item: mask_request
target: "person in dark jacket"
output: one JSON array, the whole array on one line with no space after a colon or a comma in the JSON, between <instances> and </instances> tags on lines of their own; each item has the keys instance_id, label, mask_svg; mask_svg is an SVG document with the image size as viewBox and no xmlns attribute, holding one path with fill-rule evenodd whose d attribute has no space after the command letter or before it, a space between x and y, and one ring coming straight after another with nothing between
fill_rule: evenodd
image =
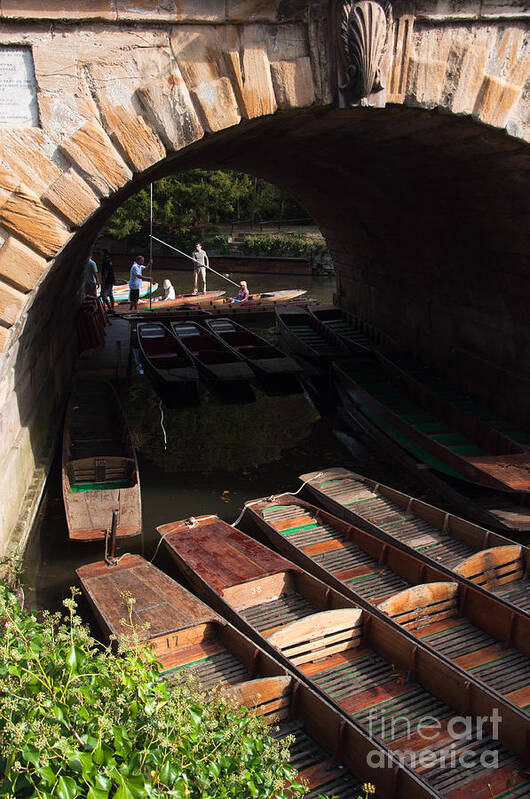
<instances>
[{"instance_id":1,"label":"person in dark jacket","mask_svg":"<svg viewBox=\"0 0 530 799\"><path fill-rule=\"evenodd\" d=\"M114 306L115 302L113 294L113 287L115 283L115 277L112 263L109 251L105 248L104 253L104 259L101 268L101 299L107 309L112 313L114 312Z\"/></svg>"}]
</instances>

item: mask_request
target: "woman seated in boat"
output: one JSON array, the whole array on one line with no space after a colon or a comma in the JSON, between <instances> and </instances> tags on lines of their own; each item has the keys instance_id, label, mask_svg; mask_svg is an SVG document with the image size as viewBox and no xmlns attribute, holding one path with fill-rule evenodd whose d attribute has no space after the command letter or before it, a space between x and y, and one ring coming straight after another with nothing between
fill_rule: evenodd
<instances>
[{"instance_id":1,"label":"woman seated in boat","mask_svg":"<svg viewBox=\"0 0 530 799\"><path fill-rule=\"evenodd\" d=\"M171 282L167 279L163 281L163 286L164 292L163 296L156 300L162 302L164 301L175 300L176 296L175 294L175 290Z\"/></svg>"},{"instance_id":2,"label":"woman seated in boat","mask_svg":"<svg viewBox=\"0 0 530 799\"><path fill-rule=\"evenodd\" d=\"M242 280L240 283L240 289L236 298L232 298L234 302L246 302L249 298L249 292L246 281Z\"/></svg>"}]
</instances>

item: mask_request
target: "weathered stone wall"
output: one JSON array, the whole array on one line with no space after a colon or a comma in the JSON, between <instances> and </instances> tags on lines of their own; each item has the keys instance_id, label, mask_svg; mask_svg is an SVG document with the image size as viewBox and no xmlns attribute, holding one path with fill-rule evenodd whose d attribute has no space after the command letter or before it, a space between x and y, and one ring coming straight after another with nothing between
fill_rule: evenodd
<instances>
[{"instance_id":1,"label":"weathered stone wall","mask_svg":"<svg viewBox=\"0 0 530 799\"><path fill-rule=\"evenodd\" d=\"M363 108L337 109L335 3L294 0L182 0L178 3L149 0L41 0L0 0L0 43L32 47L40 126L20 129L0 128L0 350L0 409L3 435L0 450L0 546L17 522L19 504L36 463L42 459L68 383L75 344L72 325L83 278L82 262L88 246L115 205L154 178L188 165L234 166L270 178L294 191L321 223L339 266L341 299L403 340L443 359L456 358L484 378L484 363L493 366L513 388L512 407L522 404L517 372L528 374L528 324L522 291L528 284L526 253L527 199L524 188L530 132L525 84L530 70L526 20L520 3L496 5L489 1L394 3L392 26L382 64L384 90L368 97Z\"/></svg>"}]
</instances>

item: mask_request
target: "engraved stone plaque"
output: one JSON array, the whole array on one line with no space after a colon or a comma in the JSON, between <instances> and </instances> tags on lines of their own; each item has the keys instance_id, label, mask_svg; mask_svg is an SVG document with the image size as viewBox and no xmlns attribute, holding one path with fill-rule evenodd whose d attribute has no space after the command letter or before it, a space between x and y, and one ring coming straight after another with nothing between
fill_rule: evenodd
<instances>
[{"instance_id":1,"label":"engraved stone plaque","mask_svg":"<svg viewBox=\"0 0 530 799\"><path fill-rule=\"evenodd\" d=\"M0 127L27 127L38 126L39 122L36 94L36 85L32 53L29 47L0 46Z\"/></svg>"}]
</instances>

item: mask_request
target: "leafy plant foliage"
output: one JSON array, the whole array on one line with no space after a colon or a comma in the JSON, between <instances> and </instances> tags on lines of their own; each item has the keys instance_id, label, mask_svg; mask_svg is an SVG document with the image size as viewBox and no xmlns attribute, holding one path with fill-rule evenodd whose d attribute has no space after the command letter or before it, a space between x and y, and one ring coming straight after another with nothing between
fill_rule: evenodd
<instances>
[{"instance_id":1,"label":"leafy plant foliage","mask_svg":"<svg viewBox=\"0 0 530 799\"><path fill-rule=\"evenodd\" d=\"M133 799L165 797L186 798L272 797L303 796L305 789L295 781L296 772L287 764L287 748L270 737L260 719L247 709L231 707L220 692L206 696L185 681L171 686L161 678L153 655L130 645L119 658L97 644L77 616L75 597L65 601L66 615L43 613L41 620L22 610L15 594L0 584L0 797L84 798L91 799Z\"/></svg>"}]
</instances>

